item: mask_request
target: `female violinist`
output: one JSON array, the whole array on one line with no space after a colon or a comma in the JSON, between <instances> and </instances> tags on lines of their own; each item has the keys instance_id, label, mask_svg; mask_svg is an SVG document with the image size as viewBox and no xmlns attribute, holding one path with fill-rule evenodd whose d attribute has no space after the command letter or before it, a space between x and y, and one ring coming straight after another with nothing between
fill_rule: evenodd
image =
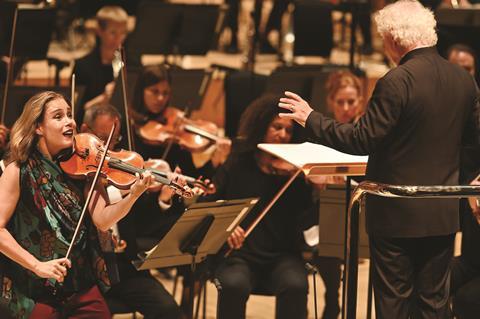
<instances>
[{"instance_id":1,"label":"female violinist","mask_svg":"<svg viewBox=\"0 0 480 319\"><path fill-rule=\"evenodd\" d=\"M137 271L132 264L142 250L137 246L137 239L144 237L154 237L162 229L168 229L180 215L176 213L184 210L176 208L181 204L175 197L173 191L167 187L158 188L154 186L147 190L139 199L132 208L129 214L117 224L119 234L121 239L126 242L126 247L123 251L116 254L120 279L118 283L112 285L111 289L106 293L106 297L120 301L131 309L141 313L146 318L153 318L176 319L180 317L180 309L173 298L160 282L151 275L149 271ZM117 124L111 148L115 150L115 146L120 140L121 122L121 115L114 106L107 104L99 104L87 109L81 127L81 132L93 134L105 141L112 124ZM121 191L112 186L108 186L109 201L114 202L122 197ZM163 169L168 169L168 165Z\"/></svg>"},{"instance_id":2,"label":"female violinist","mask_svg":"<svg viewBox=\"0 0 480 319\"><path fill-rule=\"evenodd\" d=\"M278 96L266 95L254 101L245 111L241 118L238 136L239 144L233 146L233 151L223 166L218 169L213 181L218 190L210 200L260 197L259 203L229 239L228 244L235 249L217 268L215 274L222 287L219 298L219 307L218 318L245 318L245 306L250 293L259 289L269 291L276 295L276 318L306 318L306 311L308 285L307 275L298 246L301 234L299 228L311 198L311 191L302 178L296 179L283 195L243 242L244 228L249 225L285 183L289 176L285 176L288 170L288 166L257 148L257 143L290 143L296 141L298 137L296 124L289 120L284 120L279 117L277 108Z\"/></svg>"},{"instance_id":3,"label":"female violinist","mask_svg":"<svg viewBox=\"0 0 480 319\"><path fill-rule=\"evenodd\" d=\"M87 214L82 224L69 259L64 258L84 204L84 191L81 184L69 178L59 167L57 158L65 149L72 148L73 134L76 128L69 106L64 97L54 92L49 91L36 94L26 103L22 114L12 128L9 153L9 164L0 179L0 251L10 259L3 282L3 297L15 318L81 318L110 318L110 313L100 292L111 285L96 230L105 231L127 214L134 203L149 186L152 179L149 172L137 177L128 195L116 204L109 205L102 187L96 186ZM62 294L54 294L45 286L45 279L52 279L63 284Z\"/></svg>"},{"instance_id":4,"label":"female violinist","mask_svg":"<svg viewBox=\"0 0 480 319\"><path fill-rule=\"evenodd\" d=\"M230 148L230 142L225 139L220 139L216 145L216 149L211 161L207 162L203 167L197 169L194 164L191 152L183 148L177 143L169 144L169 139L164 144L153 143L142 137L141 130L142 126L152 120L162 124L167 124L167 118L173 113L180 113L180 111L168 105L172 92L170 81L169 72L166 66L162 65L145 67L136 83L132 101L133 118L137 127L135 138L135 147L137 152L141 154L145 158L160 158L164 159L169 163L171 167L179 166L184 174L196 177L201 176L207 177L212 176L215 168L225 160ZM182 132L173 132L171 137L175 140L175 135ZM168 154L164 157L166 150Z\"/></svg>"}]
</instances>

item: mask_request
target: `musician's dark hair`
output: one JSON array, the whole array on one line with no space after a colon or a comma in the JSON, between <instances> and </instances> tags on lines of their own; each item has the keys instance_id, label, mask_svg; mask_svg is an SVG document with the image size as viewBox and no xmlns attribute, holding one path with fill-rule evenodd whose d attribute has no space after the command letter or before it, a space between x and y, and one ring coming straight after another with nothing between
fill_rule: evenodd
<instances>
[{"instance_id":1,"label":"musician's dark hair","mask_svg":"<svg viewBox=\"0 0 480 319\"><path fill-rule=\"evenodd\" d=\"M164 81L171 84L169 66L162 64L156 65L148 66L144 67L138 78L138 79L135 85L132 101L132 109L138 113L144 114L148 112L147 111L144 101L144 89L148 87Z\"/></svg>"},{"instance_id":2,"label":"musician's dark hair","mask_svg":"<svg viewBox=\"0 0 480 319\"><path fill-rule=\"evenodd\" d=\"M245 110L241 116L236 141L240 152L252 151L257 148L257 144L262 143L266 134L270 124L278 114L288 112L278 107L279 99L283 96L275 94L268 93L254 100ZM301 139L300 134L300 127L295 122L291 142L299 142Z\"/></svg>"}]
</instances>

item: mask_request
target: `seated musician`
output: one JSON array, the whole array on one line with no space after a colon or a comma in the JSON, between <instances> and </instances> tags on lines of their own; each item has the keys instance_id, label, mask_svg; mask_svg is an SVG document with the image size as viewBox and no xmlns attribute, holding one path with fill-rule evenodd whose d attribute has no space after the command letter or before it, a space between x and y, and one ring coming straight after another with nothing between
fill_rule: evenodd
<instances>
[{"instance_id":1,"label":"seated musician","mask_svg":"<svg viewBox=\"0 0 480 319\"><path fill-rule=\"evenodd\" d=\"M480 239L480 206L475 198L469 199L470 205L469 209L463 208L461 212L462 241L461 256L454 257L451 267L451 288L453 312L457 319L472 319L477 318L480 311L480 302L478 298L480 294L480 256L478 253L478 243ZM476 181L472 185L480 185L480 182Z\"/></svg>"},{"instance_id":2,"label":"seated musician","mask_svg":"<svg viewBox=\"0 0 480 319\"><path fill-rule=\"evenodd\" d=\"M118 224L120 238L127 244L125 251L117 254L117 263L119 270L120 282L113 285L105 295L107 299L114 299L126 305L131 309L139 312L146 318L159 318L172 319L180 317L180 309L173 298L159 281L152 276L148 270L137 271L131 263L140 251L137 246L138 237L154 236L152 227L158 229L169 227L180 215L167 212L172 204L173 191L166 187L161 187L160 191L156 185L143 194L132 208L130 214ZM94 134L102 140L106 140L113 124L117 125L113 138L114 144L120 142L120 129L121 117L116 108L108 104L97 104L86 110L83 123L80 131ZM108 192L110 201L115 201L122 198L119 190L110 185Z\"/></svg>"},{"instance_id":3,"label":"seated musician","mask_svg":"<svg viewBox=\"0 0 480 319\"><path fill-rule=\"evenodd\" d=\"M219 297L218 319L245 318L245 307L250 294L260 289L273 293L276 297L276 318L306 318L308 284L306 271L299 248L301 232L299 226L304 218L304 213L311 202L311 191L302 178L296 179L243 243L244 231L285 183L292 172L288 164L256 148L258 143L292 143L297 137L297 127L292 121L279 118L276 106L278 97L274 95L264 95L253 102L242 115L238 134L239 144L235 146L227 161L217 171L213 180L218 191L209 199L229 199L259 197L260 201L254 209L228 240L228 244L235 249L229 256L220 262L215 274L222 287Z\"/></svg>"},{"instance_id":4,"label":"seated musician","mask_svg":"<svg viewBox=\"0 0 480 319\"><path fill-rule=\"evenodd\" d=\"M326 83L328 110L337 121L343 123L355 122L363 111L363 88L360 79L348 71L337 71L330 74ZM340 311L339 300L339 291L341 279L341 265L342 261L338 258L332 257L317 256L313 260L325 285L325 306L322 317L324 319L332 319L337 318ZM322 190L329 184L345 184L344 176L319 176L308 178L317 189ZM307 228L314 225L318 225L318 214L310 214L311 219L309 224L306 225ZM320 232L322 226L320 224Z\"/></svg>"},{"instance_id":5,"label":"seated musician","mask_svg":"<svg viewBox=\"0 0 480 319\"><path fill-rule=\"evenodd\" d=\"M456 318L461 319L468 319L477 318L480 310L480 304L477 297L480 293L480 261L476 244L480 238L480 208L477 201L473 198L468 200L462 199L460 202L460 218L462 235L461 240L461 256L454 257L451 267L451 289L453 312ZM479 181L475 179L478 174L479 166L480 147L475 140L462 145L461 157L460 184L468 184L479 185ZM477 75L475 51L466 45L458 44L450 47L448 51L448 58L450 62L457 64L462 67L473 76Z\"/></svg>"},{"instance_id":6,"label":"seated musician","mask_svg":"<svg viewBox=\"0 0 480 319\"><path fill-rule=\"evenodd\" d=\"M36 94L27 102L21 115L12 128L7 167L0 179L0 252L9 258L3 278L2 301L6 303L15 318L59 318L70 317L111 318L110 313L100 291L108 289L110 282L103 253L104 247L98 240L97 230L106 231L127 214L134 203L151 183L151 173L146 173L138 176L128 195L115 204L108 204L103 187L96 186L92 198L68 259L65 257L85 203L84 193L90 187L85 183L71 179L59 166L58 157L73 145L73 136L76 126L70 107L62 95L50 91ZM63 284L56 293L46 285L46 279Z\"/></svg>"},{"instance_id":7,"label":"seated musician","mask_svg":"<svg viewBox=\"0 0 480 319\"><path fill-rule=\"evenodd\" d=\"M177 110L169 105L172 92L170 77L168 68L164 65L156 65L145 67L137 80L133 95L133 101L131 106L132 112L132 116L136 124L137 129L135 132L135 146L137 151L145 158L165 159L169 163L172 168L179 166L183 174L189 175L195 177L201 176L206 177L212 176L215 168L225 160L230 148L230 141L225 139L217 142L215 151L212 156L211 160L206 163L203 167L197 168L194 163L191 152L189 150L182 148L176 143L169 145L168 143L152 142L144 138L138 129L147 122L152 120L164 124L167 122L166 113L171 109ZM175 134L172 134L172 138L175 138Z\"/></svg>"},{"instance_id":8,"label":"seated musician","mask_svg":"<svg viewBox=\"0 0 480 319\"><path fill-rule=\"evenodd\" d=\"M447 53L447 59L451 62L460 66L463 68L475 78L478 80L477 67L477 55L475 51L469 46L464 44L454 44L448 48Z\"/></svg>"},{"instance_id":9,"label":"seated musician","mask_svg":"<svg viewBox=\"0 0 480 319\"><path fill-rule=\"evenodd\" d=\"M115 6L105 6L98 11L96 17L98 25L97 32L96 45L90 53L83 57L75 61L75 65L73 71L76 77L76 85L85 87L84 95L77 113L75 116L78 122L82 120L84 110L95 104L109 101L114 89L114 61L117 59L116 52L121 46L125 39L127 34L127 25L128 15L121 7Z\"/></svg>"}]
</instances>

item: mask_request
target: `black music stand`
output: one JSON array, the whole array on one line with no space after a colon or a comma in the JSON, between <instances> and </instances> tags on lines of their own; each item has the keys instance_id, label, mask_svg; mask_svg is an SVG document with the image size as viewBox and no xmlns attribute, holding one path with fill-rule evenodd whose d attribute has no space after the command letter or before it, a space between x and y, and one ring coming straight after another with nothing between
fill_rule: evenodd
<instances>
[{"instance_id":1,"label":"black music stand","mask_svg":"<svg viewBox=\"0 0 480 319\"><path fill-rule=\"evenodd\" d=\"M332 15L333 5L327 1L309 0L297 0L295 3L295 10L293 14L293 28L295 33L294 50L294 56L320 56L325 58L329 58L333 45L333 32Z\"/></svg>"},{"instance_id":2,"label":"black music stand","mask_svg":"<svg viewBox=\"0 0 480 319\"><path fill-rule=\"evenodd\" d=\"M14 69L11 76L10 81L15 77L23 63L27 60L41 60L46 59L48 49L53 31L55 18L55 9L51 8L38 8L34 6L22 6L15 3L11 2L2 2L0 5L0 55L10 56L10 49L13 23L16 9L18 12L16 26L16 32L13 47ZM20 62L15 64L15 60Z\"/></svg>"},{"instance_id":3,"label":"black music stand","mask_svg":"<svg viewBox=\"0 0 480 319\"><path fill-rule=\"evenodd\" d=\"M22 113L25 103L34 95L43 91L54 91L61 94L68 100L69 100L71 92L71 87L50 87L28 86L11 86L9 90L7 103L7 107L5 111L5 125L10 128ZM76 92L76 101L80 101L84 93L84 89L80 87L77 87ZM3 101L3 86L0 86L0 101Z\"/></svg>"},{"instance_id":4,"label":"black music stand","mask_svg":"<svg viewBox=\"0 0 480 319\"><path fill-rule=\"evenodd\" d=\"M193 303L194 295L193 291L195 279L195 267L209 255L216 254L220 249L233 231L241 222L247 214L253 207L257 203L258 199L253 198L243 199L205 203L199 203L191 205L165 236L160 241L156 246L149 251L138 254L140 260L132 261L137 270L141 270L191 264L192 274L190 281L190 295L188 307L189 311L187 317L192 318L193 314Z\"/></svg>"},{"instance_id":5,"label":"black music stand","mask_svg":"<svg viewBox=\"0 0 480 319\"><path fill-rule=\"evenodd\" d=\"M225 7L217 5L189 4L177 4L155 1L144 1L139 4L135 29L127 40L127 53L131 64L140 65L140 54L179 55L205 55L212 47L216 46L223 23L225 12Z\"/></svg>"}]
</instances>

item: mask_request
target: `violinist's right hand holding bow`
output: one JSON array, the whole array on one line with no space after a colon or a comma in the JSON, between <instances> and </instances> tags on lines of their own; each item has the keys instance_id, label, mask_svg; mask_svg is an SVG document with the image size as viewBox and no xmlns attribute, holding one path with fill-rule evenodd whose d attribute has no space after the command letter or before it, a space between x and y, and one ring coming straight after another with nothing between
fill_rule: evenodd
<instances>
[{"instance_id":1,"label":"violinist's right hand holding bow","mask_svg":"<svg viewBox=\"0 0 480 319\"><path fill-rule=\"evenodd\" d=\"M231 249L240 249L242 246L245 239L245 232L242 227L238 226L235 229L228 238L227 241L228 244Z\"/></svg>"},{"instance_id":2,"label":"violinist's right hand holding bow","mask_svg":"<svg viewBox=\"0 0 480 319\"><path fill-rule=\"evenodd\" d=\"M42 262L37 260L33 267L33 271L38 277L48 279L54 279L59 282L63 282L65 277L67 276L67 269L72 267L70 260L66 258L60 258Z\"/></svg>"}]
</instances>

